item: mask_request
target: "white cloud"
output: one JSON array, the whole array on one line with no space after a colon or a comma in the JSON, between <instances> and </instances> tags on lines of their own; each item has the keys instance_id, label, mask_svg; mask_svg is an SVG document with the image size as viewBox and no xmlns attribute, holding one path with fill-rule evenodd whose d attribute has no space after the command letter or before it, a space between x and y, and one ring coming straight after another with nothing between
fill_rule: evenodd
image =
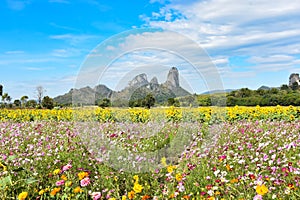
<instances>
[{"instance_id":1,"label":"white cloud","mask_svg":"<svg viewBox=\"0 0 300 200\"><path fill-rule=\"evenodd\" d=\"M18 54L22 54L26 53L23 51L17 50L15 51L6 51L5 54L14 54L12 55Z\"/></svg>"},{"instance_id":2,"label":"white cloud","mask_svg":"<svg viewBox=\"0 0 300 200\"><path fill-rule=\"evenodd\" d=\"M64 49L54 49L52 52L52 56L59 57L61 57L65 58L78 56L82 55L82 50L73 48L66 48Z\"/></svg>"},{"instance_id":3,"label":"white cloud","mask_svg":"<svg viewBox=\"0 0 300 200\"><path fill-rule=\"evenodd\" d=\"M265 57L259 56L254 56L247 60L250 62L253 63L274 63L283 62L287 62L291 61L295 59L295 57L288 55L272 55L268 56L263 56Z\"/></svg>"},{"instance_id":4,"label":"white cloud","mask_svg":"<svg viewBox=\"0 0 300 200\"><path fill-rule=\"evenodd\" d=\"M77 45L81 43L88 41L86 40L97 39L98 37L99 36L91 35L82 35L66 34L63 34L59 35L52 35L51 34L50 39L62 40L67 42L71 44L72 45Z\"/></svg>"},{"instance_id":5,"label":"white cloud","mask_svg":"<svg viewBox=\"0 0 300 200\"><path fill-rule=\"evenodd\" d=\"M228 55L239 49L247 46L264 44L267 43L271 44L279 41L285 45L289 45L291 40L296 40L299 44L300 29L300 25L297 21L300 16L300 0L293 1L277 0L271 2L266 0L241 1L237 0L211 0L209 1L193 1L189 3L178 1L172 1L163 8L164 12L160 12L154 13L152 17L148 19L147 24L152 27L156 27L163 28L179 32L189 36L207 49L210 53L219 55L226 54ZM174 21L166 21L163 17L169 17L170 14L174 15L176 12ZM256 52L250 51L249 53L257 54L258 48Z\"/></svg>"}]
</instances>

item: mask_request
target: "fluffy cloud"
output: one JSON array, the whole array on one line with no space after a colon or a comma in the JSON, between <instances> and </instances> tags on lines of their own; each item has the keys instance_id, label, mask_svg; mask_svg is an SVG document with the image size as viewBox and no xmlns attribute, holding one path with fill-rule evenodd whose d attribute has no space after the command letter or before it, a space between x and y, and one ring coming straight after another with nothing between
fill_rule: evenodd
<instances>
[{"instance_id":1,"label":"fluffy cloud","mask_svg":"<svg viewBox=\"0 0 300 200\"><path fill-rule=\"evenodd\" d=\"M289 46L292 41L297 41L299 44L300 26L297 20L300 16L300 1L291 1L287 2L283 0L276 0L271 2L266 0L251 0L246 1L232 0L211 0L209 1L195 1L188 3L181 1L172 1L158 12L152 14L152 17L147 24L152 27L159 27L179 32L189 36L196 41L213 54L223 54L223 51L229 51L229 55L233 54L240 49L244 49L251 46L258 46L257 51L259 51L259 46L267 43L271 45L275 42L280 42L285 44L289 49L293 47ZM175 20L169 21L164 20L164 17L171 15L178 15L173 17ZM294 47L293 51L298 52L298 47ZM250 51L248 53L258 53Z\"/></svg>"}]
</instances>

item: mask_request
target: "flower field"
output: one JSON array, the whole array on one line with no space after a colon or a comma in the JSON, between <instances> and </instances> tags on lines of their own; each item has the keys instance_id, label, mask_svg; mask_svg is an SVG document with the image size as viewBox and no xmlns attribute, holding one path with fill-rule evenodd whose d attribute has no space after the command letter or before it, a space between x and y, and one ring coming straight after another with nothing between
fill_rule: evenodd
<instances>
[{"instance_id":1,"label":"flower field","mask_svg":"<svg viewBox=\"0 0 300 200\"><path fill-rule=\"evenodd\" d=\"M98 109L25 110L0 110L0 199L143 199L296 199L300 199L300 109L296 107L278 107L241 107L219 108L210 107L196 108L184 108L124 109ZM121 156L131 157L125 161ZM127 153L122 155L117 149ZM156 151L161 149L166 151Z\"/></svg>"}]
</instances>

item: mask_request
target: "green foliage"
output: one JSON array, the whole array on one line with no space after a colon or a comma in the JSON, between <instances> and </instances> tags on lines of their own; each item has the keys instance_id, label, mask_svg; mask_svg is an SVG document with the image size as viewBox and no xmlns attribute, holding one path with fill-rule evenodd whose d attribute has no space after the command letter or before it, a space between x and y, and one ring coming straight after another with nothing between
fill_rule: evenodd
<instances>
[{"instance_id":1,"label":"green foliage","mask_svg":"<svg viewBox=\"0 0 300 200\"><path fill-rule=\"evenodd\" d=\"M151 94L147 94L146 96L142 98L140 97L136 99L137 98L132 98L129 102L129 107L145 107L149 109L153 106L154 106L155 102L155 99L153 95Z\"/></svg>"},{"instance_id":2,"label":"green foliage","mask_svg":"<svg viewBox=\"0 0 300 200\"><path fill-rule=\"evenodd\" d=\"M166 105L171 106L180 107L180 103L178 99L173 98L169 98L168 100L168 104Z\"/></svg>"},{"instance_id":3,"label":"green foliage","mask_svg":"<svg viewBox=\"0 0 300 200\"><path fill-rule=\"evenodd\" d=\"M97 105L102 108L109 107L111 106L111 102L110 99L106 98L102 99L101 99L97 101Z\"/></svg>"},{"instance_id":4,"label":"green foliage","mask_svg":"<svg viewBox=\"0 0 300 200\"><path fill-rule=\"evenodd\" d=\"M35 108L37 106L37 102L34 100L30 100L26 102L26 107L31 108Z\"/></svg>"},{"instance_id":5,"label":"green foliage","mask_svg":"<svg viewBox=\"0 0 300 200\"><path fill-rule=\"evenodd\" d=\"M19 99L15 99L17 100L14 100L14 105L17 107L21 107L21 101Z\"/></svg>"},{"instance_id":6,"label":"green foliage","mask_svg":"<svg viewBox=\"0 0 300 200\"><path fill-rule=\"evenodd\" d=\"M282 85L279 90L276 88L266 89L250 90L246 88L243 88L239 90L233 91L228 94L227 95L227 106L233 106L237 105L242 106L257 106L255 105L264 106L274 106L278 105L285 106L293 105L296 106L300 105L300 92L297 88L296 84L291 87L291 88L286 85Z\"/></svg>"},{"instance_id":7,"label":"green foliage","mask_svg":"<svg viewBox=\"0 0 300 200\"><path fill-rule=\"evenodd\" d=\"M54 108L54 103L53 99L48 96L45 96L42 101L42 106L43 108L52 109Z\"/></svg>"}]
</instances>

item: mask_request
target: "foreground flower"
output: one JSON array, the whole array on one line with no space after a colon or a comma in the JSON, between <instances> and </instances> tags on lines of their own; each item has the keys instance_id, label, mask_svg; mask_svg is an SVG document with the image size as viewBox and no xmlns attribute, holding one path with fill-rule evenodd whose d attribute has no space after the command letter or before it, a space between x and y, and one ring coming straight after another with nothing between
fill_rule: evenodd
<instances>
[{"instance_id":1,"label":"foreground flower","mask_svg":"<svg viewBox=\"0 0 300 200\"><path fill-rule=\"evenodd\" d=\"M91 195L91 196L93 200L97 200L101 198L101 193L99 192L93 192Z\"/></svg>"},{"instance_id":2,"label":"foreground flower","mask_svg":"<svg viewBox=\"0 0 300 200\"><path fill-rule=\"evenodd\" d=\"M264 185L257 185L256 190L257 194L262 195L262 196L266 194L268 192L268 188Z\"/></svg>"},{"instance_id":3,"label":"foreground flower","mask_svg":"<svg viewBox=\"0 0 300 200\"><path fill-rule=\"evenodd\" d=\"M151 197L148 195L144 195L142 198L142 200L150 199Z\"/></svg>"},{"instance_id":4,"label":"foreground flower","mask_svg":"<svg viewBox=\"0 0 300 200\"><path fill-rule=\"evenodd\" d=\"M80 193L84 191L78 186L72 191L75 193Z\"/></svg>"},{"instance_id":5,"label":"foreground flower","mask_svg":"<svg viewBox=\"0 0 300 200\"><path fill-rule=\"evenodd\" d=\"M143 188L144 187L137 182L135 182L133 189L134 192L137 193L141 193Z\"/></svg>"},{"instance_id":6,"label":"foreground flower","mask_svg":"<svg viewBox=\"0 0 300 200\"><path fill-rule=\"evenodd\" d=\"M56 169L53 171L53 175L57 175L62 171L60 169Z\"/></svg>"},{"instance_id":7,"label":"foreground flower","mask_svg":"<svg viewBox=\"0 0 300 200\"><path fill-rule=\"evenodd\" d=\"M262 198L263 200L262 195L261 195L257 194L259 195L254 196L253 200L262 200Z\"/></svg>"},{"instance_id":8,"label":"foreground flower","mask_svg":"<svg viewBox=\"0 0 300 200\"><path fill-rule=\"evenodd\" d=\"M171 165L167 167L167 169L168 173L172 173L175 168L176 170L176 166L173 166Z\"/></svg>"},{"instance_id":9,"label":"foreground flower","mask_svg":"<svg viewBox=\"0 0 300 200\"><path fill-rule=\"evenodd\" d=\"M62 178L65 182L66 181L68 180L67 176L63 174L61 177L61 180Z\"/></svg>"},{"instance_id":10,"label":"foreground flower","mask_svg":"<svg viewBox=\"0 0 300 200\"><path fill-rule=\"evenodd\" d=\"M162 165L165 167L167 166L166 159L165 157L162 157L161 160Z\"/></svg>"},{"instance_id":11,"label":"foreground flower","mask_svg":"<svg viewBox=\"0 0 300 200\"><path fill-rule=\"evenodd\" d=\"M86 172L82 172L78 173L78 177L80 181L81 180L88 176L89 174Z\"/></svg>"},{"instance_id":12,"label":"foreground flower","mask_svg":"<svg viewBox=\"0 0 300 200\"><path fill-rule=\"evenodd\" d=\"M54 188L50 193L51 196L55 196L61 189L59 186L58 188Z\"/></svg>"},{"instance_id":13,"label":"foreground flower","mask_svg":"<svg viewBox=\"0 0 300 200\"><path fill-rule=\"evenodd\" d=\"M18 200L25 200L27 198L28 194L28 192L23 192L18 195Z\"/></svg>"},{"instance_id":14,"label":"foreground flower","mask_svg":"<svg viewBox=\"0 0 300 200\"><path fill-rule=\"evenodd\" d=\"M66 171L72 168L72 165L70 164L66 164L68 165L63 166L62 170L65 171Z\"/></svg>"},{"instance_id":15,"label":"foreground flower","mask_svg":"<svg viewBox=\"0 0 300 200\"><path fill-rule=\"evenodd\" d=\"M65 185L68 187L72 186L72 181L67 181Z\"/></svg>"},{"instance_id":16,"label":"foreground flower","mask_svg":"<svg viewBox=\"0 0 300 200\"><path fill-rule=\"evenodd\" d=\"M90 183L90 179L87 177L85 178L80 181L80 185L83 187L88 186Z\"/></svg>"},{"instance_id":17,"label":"foreground flower","mask_svg":"<svg viewBox=\"0 0 300 200\"><path fill-rule=\"evenodd\" d=\"M39 195L43 195L45 193L45 189L44 191L43 189L39 191Z\"/></svg>"},{"instance_id":18,"label":"foreground flower","mask_svg":"<svg viewBox=\"0 0 300 200\"><path fill-rule=\"evenodd\" d=\"M139 180L139 179L138 175L134 175L133 178L137 183Z\"/></svg>"},{"instance_id":19,"label":"foreground flower","mask_svg":"<svg viewBox=\"0 0 300 200\"><path fill-rule=\"evenodd\" d=\"M182 180L182 175L179 173L176 174L176 179L178 182Z\"/></svg>"},{"instance_id":20,"label":"foreground flower","mask_svg":"<svg viewBox=\"0 0 300 200\"><path fill-rule=\"evenodd\" d=\"M65 181L66 180L60 180L56 182L56 186L60 186L64 185Z\"/></svg>"},{"instance_id":21,"label":"foreground flower","mask_svg":"<svg viewBox=\"0 0 300 200\"><path fill-rule=\"evenodd\" d=\"M128 198L131 199L133 199L135 195L135 192L134 191L130 191L128 194Z\"/></svg>"}]
</instances>

